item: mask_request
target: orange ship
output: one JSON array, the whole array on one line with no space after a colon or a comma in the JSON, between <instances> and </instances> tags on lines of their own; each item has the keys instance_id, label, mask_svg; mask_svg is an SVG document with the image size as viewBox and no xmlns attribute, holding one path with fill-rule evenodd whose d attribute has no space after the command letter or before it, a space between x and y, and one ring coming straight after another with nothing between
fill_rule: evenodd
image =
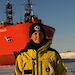
<instances>
[{"instance_id":1,"label":"orange ship","mask_svg":"<svg viewBox=\"0 0 75 75\"><path fill-rule=\"evenodd\" d=\"M1 22L0 29L0 65L11 65L15 64L15 59L14 52L17 52L25 48L26 45L29 41L30 40L29 35L29 27L34 23L38 23L43 21L39 19L34 15L32 13L32 7L31 0L28 0L28 4L26 4L25 10L26 8L25 13L24 18L25 16L24 21L25 22L21 22L14 25L13 23L12 12L12 5L10 1L8 0L6 7L6 21L2 23ZM44 26L44 27L46 34L47 39L51 39L52 40L55 30L55 28L45 25Z\"/></svg>"}]
</instances>

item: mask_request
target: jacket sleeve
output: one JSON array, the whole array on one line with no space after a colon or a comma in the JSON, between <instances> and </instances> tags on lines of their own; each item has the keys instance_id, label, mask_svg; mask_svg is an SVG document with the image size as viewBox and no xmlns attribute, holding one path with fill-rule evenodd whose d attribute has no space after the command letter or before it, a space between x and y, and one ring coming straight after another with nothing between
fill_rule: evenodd
<instances>
[{"instance_id":1,"label":"jacket sleeve","mask_svg":"<svg viewBox=\"0 0 75 75\"><path fill-rule=\"evenodd\" d=\"M59 54L57 52L56 55L56 69L55 70L56 74L54 75L68 75L67 72L66 68L65 67L64 63L61 58Z\"/></svg>"},{"instance_id":2,"label":"jacket sleeve","mask_svg":"<svg viewBox=\"0 0 75 75\"><path fill-rule=\"evenodd\" d=\"M15 74L18 75L22 75L22 66L23 68L22 62L23 64L21 56L22 55L18 55L16 59L15 68Z\"/></svg>"}]
</instances>

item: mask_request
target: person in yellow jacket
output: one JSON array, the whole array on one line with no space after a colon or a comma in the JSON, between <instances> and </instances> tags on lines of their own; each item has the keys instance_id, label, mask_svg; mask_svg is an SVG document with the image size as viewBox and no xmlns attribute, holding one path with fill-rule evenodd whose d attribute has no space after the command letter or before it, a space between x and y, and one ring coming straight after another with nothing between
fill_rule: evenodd
<instances>
[{"instance_id":1,"label":"person in yellow jacket","mask_svg":"<svg viewBox=\"0 0 75 75\"><path fill-rule=\"evenodd\" d=\"M34 24L30 27L30 31L29 35L31 39L29 43L27 45L25 49L21 51L19 55L18 55L16 59L15 70L16 75L67 75L67 70L66 70L63 62L58 52L54 49L50 48L51 42L51 40L47 40L45 35L45 31L44 30L43 25L38 23L39 24Z\"/></svg>"}]
</instances>

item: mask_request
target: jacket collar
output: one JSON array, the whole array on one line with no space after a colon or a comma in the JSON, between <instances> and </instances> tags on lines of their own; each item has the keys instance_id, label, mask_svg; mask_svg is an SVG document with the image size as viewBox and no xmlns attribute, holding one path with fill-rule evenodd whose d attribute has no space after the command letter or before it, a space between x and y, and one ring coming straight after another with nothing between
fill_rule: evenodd
<instances>
[{"instance_id":1,"label":"jacket collar","mask_svg":"<svg viewBox=\"0 0 75 75\"><path fill-rule=\"evenodd\" d=\"M36 58L36 53L41 55L41 57L43 53L47 51L50 47L51 43L51 40L49 40L49 41L38 49L36 50L31 48L29 49L30 48L24 50L27 50L28 53L26 53L23 49L22 53L23 51L25 55L29 57L31 58L29 59L34 58ZM37 56L38 56L38 55L37 54Z\"/></svg>"},{"instance_id":2,"label":"jacket collar","mask_svg":"<svg viewBox=\"0 0 75 75\"><path fill-rule=\"evenodd\" d=\"M49 48L50 48L51 43L52 43L50 39L48 42L37 50L37 52L41 52L40 53L47 50Z\"/></svg>"},{"instance_id":3,"label":"jacket collar","mask_svg":"<svg viewBox=\"0 0 75 75\"><path fill-rule=\"evenodd\" d=\"M37 44L30 42L28 43L25 49L28 50L33 49L37 51L39 53L40 53L47 50L47 49L51 47L49 46L53 43L51 42L53 41L49 40L48 41L42 44L37 45Z\"/></svg>"},{"instance_id":4,"label":"jacket collar","mask_svg":"<svg viewBox=\"0 0 75 75\"><path fill-rule=\"evenodd\" d=\"M35 49L36 51L41 47L47 43L47 40L44 40L42 43L38 44L34 43L31 39L29 43L27 43L27 47L26 45L25 49Z\"/></svg>"}]
</instances>

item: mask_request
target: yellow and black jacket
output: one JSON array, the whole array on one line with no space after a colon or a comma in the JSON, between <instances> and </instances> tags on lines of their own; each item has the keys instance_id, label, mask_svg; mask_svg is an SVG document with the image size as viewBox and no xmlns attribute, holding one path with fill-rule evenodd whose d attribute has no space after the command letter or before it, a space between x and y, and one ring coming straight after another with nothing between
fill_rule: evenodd
<instances>
[{"instance_id":1,"label":"yellow and black jacket","mask_svg":"<svg viewBox=\"0 0 75 75\"><path fill-rule=\"evenodd\" d=\"M50 44L50 42L47 42L46 44L41 47L37 50L33 49L27 49L26 51L20 52L22 53L18 55L16 60L15 71L16 75L67 75L67 72L64 66L64 63L63 63L61 58L57 51L51 48L49 48Z\"/></svg>"}]
</instances>

